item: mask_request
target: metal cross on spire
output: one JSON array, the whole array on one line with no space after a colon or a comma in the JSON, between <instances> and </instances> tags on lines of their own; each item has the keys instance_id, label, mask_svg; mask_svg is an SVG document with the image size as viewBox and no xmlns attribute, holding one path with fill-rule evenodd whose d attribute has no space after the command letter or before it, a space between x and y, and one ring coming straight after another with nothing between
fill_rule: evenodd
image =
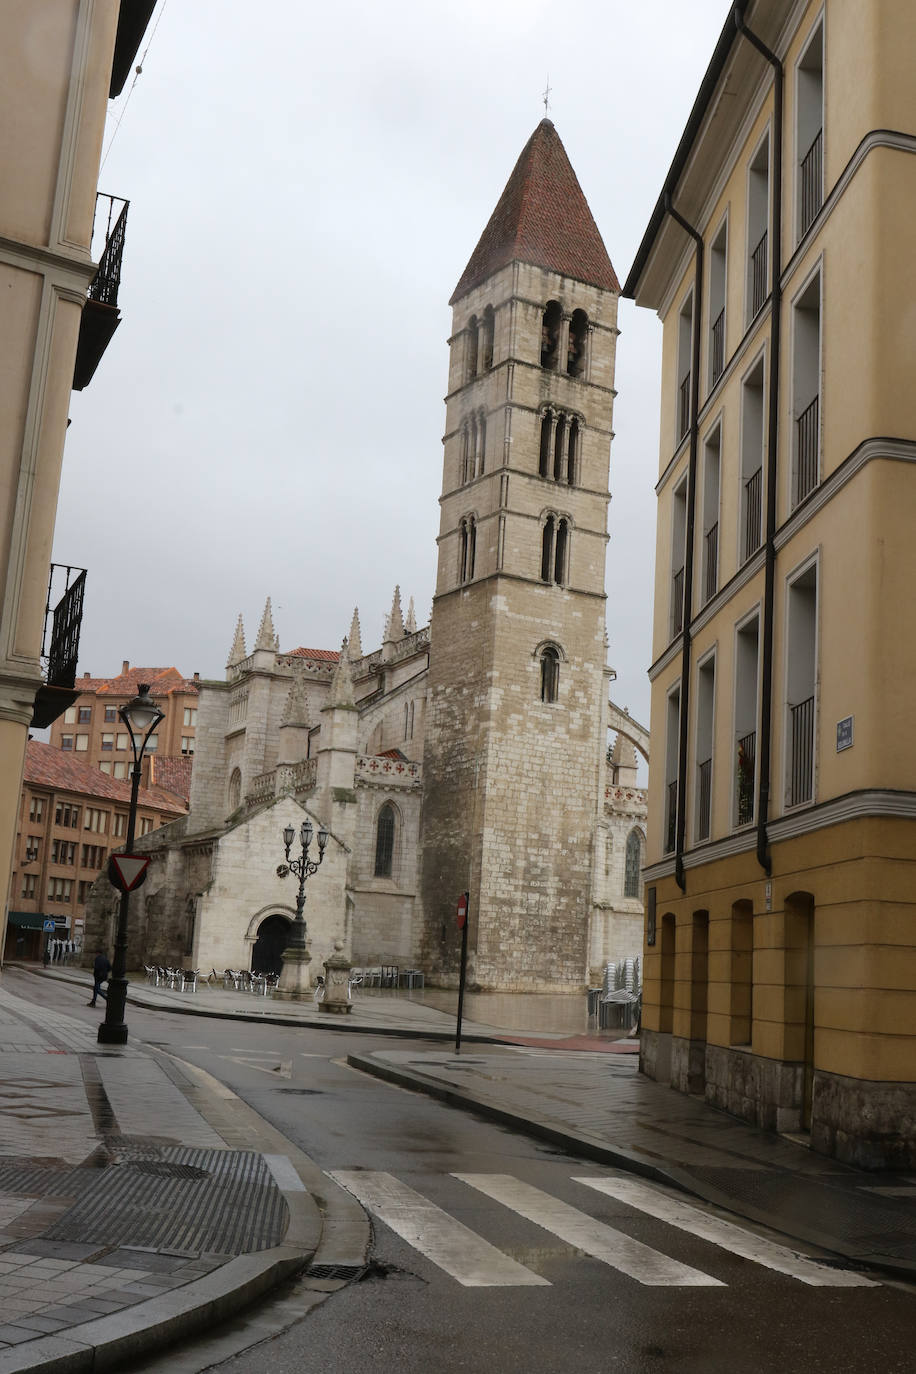
<instances>
[{"instance_id":1,"label":"metal cross on spire","mask_svg":"<svg viewBox=\"0 0 916 1374\"><path fill-rule=\"evenodd\" d=\"M547 83L542 98L546 116L550 107L550 97L551 89L549 85L549 72L547 78Z\"/></svg>"}]
</instances>

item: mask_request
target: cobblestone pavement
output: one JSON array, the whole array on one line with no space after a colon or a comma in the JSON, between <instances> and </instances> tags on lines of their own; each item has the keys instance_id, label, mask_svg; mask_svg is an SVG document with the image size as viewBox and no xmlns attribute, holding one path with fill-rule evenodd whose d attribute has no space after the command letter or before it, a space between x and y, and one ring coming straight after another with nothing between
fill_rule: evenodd
<instances>
[{"instance_id":1,"label":"cobblestone pavement","mask_svg":"<svg viewBox=\"0 0 916 1374\"><path fill-rule=\"evenodd\" d=\"M321 1226L287 1158L240 1147L252 1137L228 1116L222 1130L204 1118L201 1089L183 1083L180 1069L130 1046L108 1048L97 1043L95 1028L0 990L0 1369L40 1368L49 1358L80 1360L99 1334L124 1341L132 1330L166 1330L175 1313L163 1299L181 1289L181 1310L194 1305L195 1284L205 1281L200 1301L233 1295L241 1275L247 1286L275 1269L276 1281L306 1263ZM256 1257L240 1274L240 1256Z\"/></svg>"},{"instance_id":2,"label":"cobblestone pavement","mask_svg":"<svg viewBox=\"0 0 916 1374\"><path fill-rule=\"evenodd\" d=\"M557 1143L570 1151L673 1184L744 1217L834 1253L853 1267L876 1265L916 1279L916 1177L864 1172L832 1161L787 1138L750 1126L695 1099L643 1078L631 1056L523 1048L473 1047L460 1055L387 1049L347 1056L351 1066L489 1116Z\"/></svg>"}]
</instances>

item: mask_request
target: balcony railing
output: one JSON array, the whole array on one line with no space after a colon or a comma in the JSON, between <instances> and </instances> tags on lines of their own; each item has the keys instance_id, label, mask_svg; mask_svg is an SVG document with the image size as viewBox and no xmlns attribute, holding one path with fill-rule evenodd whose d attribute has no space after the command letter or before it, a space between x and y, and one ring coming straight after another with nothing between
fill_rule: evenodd
<instances>
[{"instance_id":1,"label":"balcony railing","mask_svg":"<svg viewBox=\"0 0 916 1374\"><path fill-rule=\"evenodd\" d=\"M667 800L666 831L665 853L670 853L675 849L677 824L677 798L678 784L676 779L668 783Z\"/></svg>"},{"instance_id":2,"label":"balcony railing","mask_svg":"<svg viewBox=\"0 0 916 1374\"><path fill-rule=\"evenodd\" d=\"M687 434L690 424L690 392L691 374L689 370L679 385L678 402L677 441L679 443Z\"/></svg>"},{"instance_id":3,"label":"balcony railing","mask_svg":"<svg viewBox=\"0 0 916 1374\"><path fill-rule=\"evenodd\" d=\"M767 297L768 261L768 234L765 230L751 256L751 319L755 318L763 306Z\"/></svg>"},{"instance_id":4,"label":"balcony railing","mask_svg":"<svg viewBox=\"0 0 916 1374\"><path fill-rule=\"evenodd\" d=\"M33 712L32 725L41 729L51 724L77 697L75 685L86 576L86 570L63 565L51 564L41 649L44 674L44 681L36 696ZM54 597L59 594L62 581L63 593L54 605Z\"/></svg>"},{"instance_id":5,"label":"balcony railing","mask_svg":"<svg viewBox=\"0 0 916 1374\"><path fill-rule=\"evenodd\" d=\"M800 231L803 236L817 215L822 205L822 161L823 131L821 128L816 135L801 163L800 187L801 207Z\"/></svg>"},{"instance_id":6,"label":"balcony railing","mask_svg":"<svg viewBox=\"0 0 916 1374\"><path fill-rule=\"evenodd\" d=\"M754 818L754 791L756 752L756 732L753 731L739 738L737 742L736 757L736 800L737 822L739 826L751 823Z\"/></svg>"},{"instance_id":7,"label":"balcony railing","mask_svg":"<svg viewBox=\"0 0 916 1374\"><path fill-rule=\"evenodd\" d=\"M704 602L708 602L716 594L718 583L718 522L705 533L705 559Z\"/></svg>"},{"instance_id":8,"label":"balcony railing","mask_svg":"<svg viewBox=\"0 0 916 1374\"><path fill-rule=\"evenodd\" d=\"M724 306L713 323L711 330L711 383L715 384L724 371L725 345L724 325L725 321Z\"/></svg>"},{"instance_id":9,"label":"balcony railing","mask_svg":"<svg viewBox=\"0 0 916 1374\"><path fill-rule=\"evenodd\" d=\"M684 568L682 567L673 574L672 581L671 626L671 637L673 638L683 630L684 620Z\"/></svg>"},{"instance_id":10,"label":"balcony railing","mask_svg":"<svg viewBox=\"0 0 916 1374\"><path fill-rule=\"evenodd\" d=\"M797 451L795 497L796 506L817 486L819 413L819 395L815 397L797 419Z\"/></svg>"},{"instance_id":11,"label":"balcony railing","mask_svg":"<svg viewBox=\"0 0 916 1374\"><path fill-rule=\"evenodd\" d=\"M697 840L709 839L710 829L711 797L711 766L712 762L711 758L701 762L698 766L697 793L697 819L696 836Z\"/></svg>"},{"instance_id":12,"label":"balcony railing","mask_svg":"<svg viewBox=\"0 0 916 1374\"><path fill-rule=\"evenodd\" d=\"M762 490L762 467L758 467L745 484L744 493L744 560L749 559L761 545Z\"/></svg>"},{"instance_id":13,"label":"balcony railing","mask_svg":"<svg viewBox=\"0 0 916 1374\"><path fill-rule=\"evenodd\" d=\"M813 800L814 716L814 699L813 695L796 705L790 707L791 729L791 758L789 788L789 805L797 805Z\"/></svg>"},{"instance_id":14,"label":"balcony railing","mask_svg":"<svg viewBox=\"0 0 916 1374\"><path fill-rule=\"evenodd\" d=\"M96 197L96 223L93 228L93 238L97 237L99 209L106 213L105 242L96 274L89 287L81 319L74 373L73 388L80 391L89 383L120 322L118 299L129 201L100 193Z\"/></svg>"}]
</instances>

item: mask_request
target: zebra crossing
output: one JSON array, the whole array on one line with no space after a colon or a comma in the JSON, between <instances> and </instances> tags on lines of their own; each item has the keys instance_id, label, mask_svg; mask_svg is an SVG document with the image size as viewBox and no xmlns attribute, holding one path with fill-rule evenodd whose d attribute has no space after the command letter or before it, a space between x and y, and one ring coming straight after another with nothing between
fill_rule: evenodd
<instances>
[{"instance_id":1,"label":"zebra crossing","mask_svg":"<svg viewBox=\"0 0 916 1374\"><path fill-rule=\"evenodd\" d=\"M550 1286L550 1281L506 1254L417 1191L388 1173L358 1170L332 1170L328 1175L353 1195L374 1216L464 1287ZM552 1195L509 1174L454 1173L449 1176L546 1231L578 1251L609 1266L645 1286L726 1287L724 1281L680 1261ZM630 1177L570 1176L574 1184L614 1199L641 1215L651 1217L740 1258L814 1287L875 1287L877 1282L860 1273L835 1269Z\"/></svg>"}]
</instances>

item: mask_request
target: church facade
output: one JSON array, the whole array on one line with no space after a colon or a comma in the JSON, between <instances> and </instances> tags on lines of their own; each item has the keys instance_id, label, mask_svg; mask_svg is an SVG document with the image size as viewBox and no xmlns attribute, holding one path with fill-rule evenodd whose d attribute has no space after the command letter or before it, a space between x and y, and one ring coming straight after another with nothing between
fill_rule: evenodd
<instances>
[{"instance_id":1,"label":"church facade","mask_svg":"<svg viewBox=\"0 0 916 1374\"><path fill-rule=\"evenodd\" d=\"M605 574L618 282L593 218L553 124L544 119L529 140L454 293L436 590L430 625L418 629L411 604L405 620L397 588L380 647L364 653L357 612L340 652L302 648L281 653L269 600L249 655L240 618L223 682L201 682L190 813L149 839L151 874L131 903L130 962L179 962L209 969L277 967L295 908L294 880L281 876L284 825L299 827L306 813L331 831L322 866L305 891L314 970L340 940L355 964L420 968L430 982L453 986L458 974L457 898L469 892L469 979L481 989L579 991L599 978L604 962L639 952L642 936L641 870L647 795L637 784L637 749L647 755L647 733L608 699ZM101 890L93 896L90 938L105 942L113 917L111 897Z\"/></svg>"}]
</instances>

